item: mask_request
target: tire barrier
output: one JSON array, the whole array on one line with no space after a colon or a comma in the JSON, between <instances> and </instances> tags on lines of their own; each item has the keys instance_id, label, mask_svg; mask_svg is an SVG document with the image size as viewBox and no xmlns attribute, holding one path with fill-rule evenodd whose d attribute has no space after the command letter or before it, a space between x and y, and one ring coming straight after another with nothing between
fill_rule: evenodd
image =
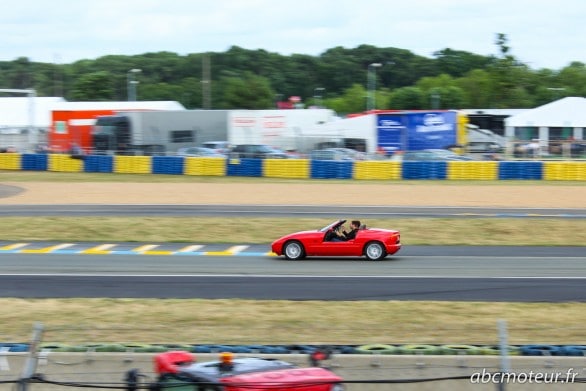
<instances>
[{"instance_id":1,"label":"tire barrier","mask_svg":"<svg viewBox=\"0 0 586 391\"><path fill-rule=\"evenodd\" d=\"M485 355L499 355L501 354L500 350L500 346L496 345L488 345L486 346L479 346L480 354ZM516 356L520 355L520 348L516 346L509 346L507 347L508 353L508 355L515 356Z\"/></svg>"},{"instance_id":2,"label":"tire barrier","mask_svg":"<svg viewBox=\"0 0 586 391\"><path fill-rule=\"evenodd\" d=\"M0 343L0 350L3 349L8 352L27 352L29 348L29 344L19 343Z\"/></svg>"},{"instance_id":3,"label":"tire barrier","mask_svg":"<svg viewBox=\"0 0 586 391\"><path fill-rule=\"evenodd\" d=\"M507 161L505 162L499 162L498 179L503 180L538 180L543 178L543 163L538 161Z\"/></svg>"},{"instance_id":4,"label":"tire barrier","mask_svg":"<svg viewBox=\"0 0 586 391\"><path fill-rule=\"evenodd\" d=\"M129 349L127 347L121 344L106 344L102 345L99 345L95 347L95 352L125 352Z\"/></svg>"},{"instance_id":5,"label":"tire barrier","mask_svg":"<svg viewBox=\"0 0 586 391\"><path fill-rule=\"evenodd\" d=\"M399 350L396 346L391 345L379 344L370 344L368 345L363 345L355 348L356 353L361 354L386 354L390 355L394 354L398 354Z\"/></svg>"},{"instance_id":6,"label":"tire barrier","mask_svg":"<svg viewBox=\"0 0 586 391\"><path fill-rule=\"evenodd\" d=\"M188 351L192 353L214 353L229 352L237 354L311 354L318 350L326 350L335 354L344 354L425 355L500 355L500 345L478 345L446 344L442 345L420 344L393 345L387 344L345 345L234 345L212 344L145 344L123 343L97 344L80 344L44 343L39 346L39 350L54 352L115 352L156 353L177 350ZM508 346L508 355L515 356L586 356L586 345L558 345L530 344L532 345ZM28 352L30 344L26 343L0 343L0 349L6 352Z\"/></svg>"},{"instance_id":7,"label":"tire barrier","mask_svg":"<svg viewBox=\"0 0 586 391\"><path fill-rule=\"evenodd\" d=\"M163 347L168 351L191 351L193 345L185 344L158 344L154 346L159 346Z\"/></svg>"},{"instance_id":8,"label":"tire barrier","mask_svg":"<svg viewBox=\"0 0 586 391\"><path fill-rule=\"evenodd\" d=\"M129 352L144 353L160 353L165 352L169 350L168 348L162 345L137 344L123 344L123 345L126 349L125 351Z\"/></svg>"},{"instance_id":9,"label":"tire barrier","mask_svg":"<svg viewBox=\"0 0 586 391\"><path fill-rule=\"evenodd\" d=\"M39 171L46 171L48 168L48 154L23 154L21 160L22 170Z\"/></svg>"},{"instance_id":10,"label":"tire barrier","mask_svg":"<svg viewBox=\"0 0 586 391\"><path fill-rule=\"evenodd\" d=\"M48 344L41 344L40 347L41 350L55 352L84 352L88 350L88 348L84 345L80 345L58 344L52 344L46 343Z\"/></svg>"},{"instance_id":11,"label":"tire barrier","mask_svg":"<svg viewBox=\"0 0 586 391\"><path fill-rule=\"evenodd\" d=\"M448 344L449 345L441 345L442 354L447 355L481 355L482 351L480 347L471 345Z\"/></svg>"},{"instance_id":12,"label":"tire barrier","mask_svg":"<svg viewBox=\"0 0 586 391\"><path fill-rule=\"evenodd\" d=\"M259 177L263 177L263 172L262 159L252 159L248 158L234 159L228 159L226 174L228 176L236 176Z\"/></svg>"},{"instance_id":13,"label":"tire barrier","mask_svg":"<svg viewBox=\"0 0 586 391\"><path fill-rule=\"evenodd\" d=\"M551 345L525 345L520 347L521 354L525 356L556 356L563 355L563 348L559 346Z\"/></svg>"},{"instance_id":14,"label":"tire barrier","mask_svg":"<svg viewBox=\"0 0 586 391\"><path fill-rule=\"evenodd\" d=\"M398 347L399 354L412 355L422 354L425 355L439 355L443 354L443 349L439 346L435 345L419 344L411 344L409 345L403 345Z\"/></svg>"},{"instance_id":15,"label":"tire barrier","mask_svg":"<svg viewBox=\"0 0 586 391\"><path fill-rule=\"evenodd\" d=\"M563 353L564 356L586 356L586 345L569 345L567 346L562 346L561 349Z\"/></svg>"},{"instance_id":16,"label":"tire barrier","mask_svg":"<svg viewBox=\"0 0 586 391\"><path fill-rule=\"evenodd\" d=\"M443 161L406 161L402 163L402 179L446 179L447 175L447 162Z\"/></svg>"},{"instance_id":17,"label":"tire barrier","mask_svg":"<svg viewBox=\"0 0 586 391\"><path fill-rule=\"evenodd\" d=\"M84 160L84 171L87 172L105 173L109 173L113 172L114 162L113 156L97 155L87 155Z\"/></svg>"},{"instance_id":18,"label":"tire barrier","mask_svg":"<svg viewBox=\"0 0 586 391\"><path fill-rule=\"evenodd\" d=\"M152 174L161 174L182 175L184 171L184 158L179 156L154 156L152 159Z\"/></svg>"},{"instance_id":19,"label":"tire barrier","mask_svg":"<svg viewBox=\"0 0 586 391\"><path fill-rule=\"evenodd\" d=\"M353 161L337 161L315 160L311 160L311 166L310 168L311 178L324 179L352 179L353 175Z\"/></svg>"},{"instance_id":20,"label":"tire barrier","mask_svg":"<svg viewBox=\"0 0 586 391\"><path fill-rule=\"evenodd\" d=\"M219 176L276 177L294 178L366 180L370 179L409 180L417 179L462 180L539 180L578 181L586 180L586 161L509 161L487 162L482 161L460 162L432 161L337 161L294 159L272 160L244 158L239 159L227 158L209 158L174 156L136 156L84 155L82 159L74 159L68 154L32 154L6 153L0 155L0 170L57 171L79 172L124 173Z\"/></svg>"}]
</instances>

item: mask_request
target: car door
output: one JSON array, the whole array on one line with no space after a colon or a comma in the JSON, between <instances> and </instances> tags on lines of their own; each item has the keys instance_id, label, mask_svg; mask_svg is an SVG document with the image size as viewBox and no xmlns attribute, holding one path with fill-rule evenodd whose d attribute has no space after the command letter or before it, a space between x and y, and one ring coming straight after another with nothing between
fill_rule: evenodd
<instances>
[{"instance_id":1,"label":"car door","mask_svg":"<svg viewBox=\"0 0 586 391\"><path fill-rule=\"evenodd\" d=\"M319 244L315 245L315 255L322 256L355 256L360 255L359 243L354 239L347 241L326 241L325 238L326 234L324 232L324 240Z\"/></svg>"}]
</instances>

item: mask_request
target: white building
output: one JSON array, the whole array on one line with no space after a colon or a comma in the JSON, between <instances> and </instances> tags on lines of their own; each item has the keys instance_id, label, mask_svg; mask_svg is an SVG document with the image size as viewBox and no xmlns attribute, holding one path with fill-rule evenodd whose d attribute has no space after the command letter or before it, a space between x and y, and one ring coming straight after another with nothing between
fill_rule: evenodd
<instances>
[{"instance_id":1,"label":"white building","mask_svg":"<svg viewBox=\"0 0 586 391\"><path fill-rule=\"evenodd\" d=\"M539 139L542 143L546 143L552 140L567 140L572 138L575 140L584 140L586 124L586 98L580 97L567 97L518 114L505 119L505 135L510 140L530 140Z\"/></svg>"},{"instance_id":2,"label":"white building","mask_svg":"<svg viewBox=\"0 0 586 391\"><path fill-rule=\"evenodd\" d=\"M31 145L45 141L48 130L51 125L51 111L59 104L65 102L65 99L60 97L0 97L0 148L12 147L19 151L25 151Z\"/></svg>"}]
</instances>

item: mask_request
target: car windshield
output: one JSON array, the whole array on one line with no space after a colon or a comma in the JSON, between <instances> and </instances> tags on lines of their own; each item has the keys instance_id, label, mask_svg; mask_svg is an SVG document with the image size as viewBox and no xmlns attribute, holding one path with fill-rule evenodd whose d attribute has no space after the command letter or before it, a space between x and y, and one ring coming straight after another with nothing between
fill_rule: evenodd
<instances>
[{"instance_id":1,"label":"car windshield","mask_svg":"<svg viewBox=\"0 0 586 391\"><path fill-rule=\"evenodd\" d=\"M264 145L260 145L258 146L258 150L259 152L268 153L273 153L276 151L274 150L268 146Z\"/></svg>"},{"instance_id":2,"label":"car windshield","mask_svg":"<svg viewBox=\"0 0 586 391\"><path fill-rule=\"evenodd\" d=\"M344 224L343 223L347 220L338 220L334 222L333 222L326 226L320 229L319 228L319 232L326 232L332 228L338 225Z\"/></svg>"}]
</instances>

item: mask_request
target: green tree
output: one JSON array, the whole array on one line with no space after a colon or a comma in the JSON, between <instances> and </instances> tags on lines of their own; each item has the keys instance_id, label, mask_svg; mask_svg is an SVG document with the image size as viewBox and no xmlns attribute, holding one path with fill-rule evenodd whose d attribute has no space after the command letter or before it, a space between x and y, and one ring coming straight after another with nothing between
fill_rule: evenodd
<instances>
[{"instance_id":1,"label":"green tree","mask_svg":"<svg viewBox=\"0 0 586 391\"><path fill-rule=\"evenodd\" d=\"M561 69L557 78L557 87L564 88L558 96L586 96L586 65L581 62L572 62L570 65Z\"/></svg>"},{"instance_id":2,"label":"green tree","mask_svg":"<svg viewBox=\"0 0 586 391\"><path fill-rule=\"evenodd\" d=\"M352 113L357 113L365 111L366 105L367 92L363 85L356 83L344 91L339 97L327 99L325 101L325 105L335 111L340 115L344 115Z\"/></svg>"},{"instance_id":3,"label":"green tree","mask_svg":"<svg viewBox=\"0 0 586 391\"><path fill-rule=\"evenodd\" d=\"M81 101L105 101L112 100L114 95L114 90L112 86L112 77L110 73L105 71L100 71L87 74L80 76L75 83L73 87L73 99Z\"/></svg>"},{"instance_id":4,"label":"green tree","mask_svg":"<svg viewBox=\"0 0 586 391\"><path fill-rule=\"evenodd\" d=\"M274 94L267 79L263 77L257 76L250 72L245 72L243 77L227 77L220 81L222 93L222 106L226 109L267 109L273 107L274 103Z\"/></svg>"},{"instance_id":5,"label":"green tree","mask_svg":"<svg viewBox=\"0 0 586 391\"><path fill-rule=\"evenodd\" d=\"M390 100L389 104L391 109L406 110L412 110L423 109L425 105L424 92L420 88L413 86L409 86L396 89L391 93Z\"/></svg>"},{"instance_id":6,"label":"green tree","mask_svg":"<svg viewBox=\"0 0 586 391\"><path fill-rule=\"evenodd\" d=\"M493 84L490 73L485 70L481 69L476 69L469 72L463 77L456 80L456 85L462 90L464 99L463 106L470 108L491 108L493 100Z\"/></svg>"},{"instance_id":7,"label":"green tree","mask_svg":"<svg viewBox=\"0 0 586 391\"><path fill-rule=\"evenodd\" d=\"M519 72L519 67L525 68L514 56L510 54L510 48L508 44L507 34L497 33L496 43L499 49L499 57L493 62L489 68L494 84L494 105L496 108L519 107L524 107L519 105L525 103L525 92L521 90L524 88L523 79L519 78L522 72Z\"/></svg>"},{"instance_id":8,"label":"green tree","mask_svg":"<svg viewBox=\"0 0 586 391\"><path fill-rule=\"evenodd\" d=\"M475 69L482 69L486 67L490 64L490 58L464 51L449 49L451 48L446 48L434 53L434 57L436 58L436 66L439 72L455 77L460 77Z\"/></svg>"}]
</instances>

